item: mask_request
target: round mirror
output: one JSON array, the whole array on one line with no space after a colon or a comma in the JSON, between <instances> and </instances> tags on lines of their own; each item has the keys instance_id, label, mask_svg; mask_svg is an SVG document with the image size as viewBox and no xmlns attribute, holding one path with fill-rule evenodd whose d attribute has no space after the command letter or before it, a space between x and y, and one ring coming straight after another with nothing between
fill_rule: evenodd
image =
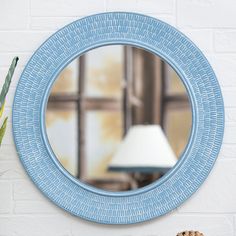
<instances>
[{"instance_id":1,"label":"round mirror","mask_svg":"<svg viewBox=\"0 0 236 236\"><path fill-rule=\"evenodd\" d=\"M49 141L53 151L61 164L71 175L88 184L98 188L113 191L125 191L140 188L149 184L165 175L176 163L187 145L191 129L192 118L191 107L186 89L178 75L170 66L159 57L145 50L131 46L113 45L94 49L75 59L60 73L52 88L48 101L46 113L46 128Z\"/></svg>"}]
</instances>

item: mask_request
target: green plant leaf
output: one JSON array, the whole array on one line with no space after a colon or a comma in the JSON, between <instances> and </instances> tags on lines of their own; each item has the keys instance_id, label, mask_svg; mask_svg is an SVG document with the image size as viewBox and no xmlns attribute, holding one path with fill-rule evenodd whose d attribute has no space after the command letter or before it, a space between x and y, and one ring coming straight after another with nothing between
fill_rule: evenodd
<instances>
[{"instance_id":1,"label":"green plant leaf","mask_svg":"<svg viewBox=\"0 0 236 236\"><path fill-rule=\"evenodd\" d=\"M0 119L2 117L4 109L5 102L4 101L2 108L0 110Z\"/></svg>"},{"instance_id":2,"label":"green plant leaf","mask_svg":"<svg viewBox=\"0 0 236 236\"><path fill-rule=\"evenodd\" d=\"M7 116L4 120L4 121L0 129L0 146L1 146L3 138L5 134L6 130L8 117Z\"/></svg>"},{"instance_id":3,"label":"green plant leaf","mask_svg":"<svg viewBox=\"0 0 236 236\"><path fill-rule=\"evenodd\" d=\"M5 81L0 94L0 110L2 110L3 105L5 101L5 98L8 92L11 82L12 77L14 73L17 63L19 59L20 58L16 57L12 60L12 62L6 77L5 80Z\"/></svg>"}]
</instances>

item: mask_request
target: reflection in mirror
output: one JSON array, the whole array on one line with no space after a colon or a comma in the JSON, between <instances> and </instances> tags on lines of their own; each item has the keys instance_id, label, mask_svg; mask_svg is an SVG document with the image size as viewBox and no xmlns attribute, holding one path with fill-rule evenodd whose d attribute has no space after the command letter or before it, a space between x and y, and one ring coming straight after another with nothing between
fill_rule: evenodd
<instances>
[{"instance_id":1,"label":"reflection in mirror","mask_svg":"<svg viewBox=\"0 0 236 236\"><path fill-rule=\"evenodd\" d=\"M162 177L176 164L187 144L191 129L192 117L190 104L186 90L182 82L174 70L158 56L139 48L120 45L112 45L91 50L73 61L62 71L53 85L48 101L46 113L46 130L51 147L62 166L73 176L90 185L103 189L113 191L124 191L136 189L145 186Z\"/></svg>"}]
</instances>

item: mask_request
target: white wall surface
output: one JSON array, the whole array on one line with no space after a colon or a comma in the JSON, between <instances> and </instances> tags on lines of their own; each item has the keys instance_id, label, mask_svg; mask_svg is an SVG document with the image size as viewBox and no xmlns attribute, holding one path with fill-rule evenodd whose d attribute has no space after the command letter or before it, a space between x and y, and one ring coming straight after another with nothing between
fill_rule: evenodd
<instances>
[{"instance_id":1,"label":"white wall surface","mask_svg":"<svg viewBox=\"0 0 236 236\"><path fill-rule=\"evenodd\" d=\"M79 235L94 236L110 235L115 236L174 236L179 231L187 229L201 230L207 236L231 236L236 235L236 0L230 0L100 0L0 0L0 88L3 83L5 75L12 58L16 55L20 57L19 65L16 71L7 101L5 114L10 116L12 101L16 85L23 68L30 56L44 40L59 28L74 20L90 14L109 11L133 11L150 15L165 21L181 30L194 42L200 47L214 68L223 91L226 115L226 125L224 141L218 160L211 174L197 193L182 206L169 215L141 224L126 226L109 226L90 223L72 216L55 206L44 197L39 192L26 175L18 159L13 142L11 127L9 122L6 136L0 151L0 236L75 236Z\"/></svg>"}]
</instances>

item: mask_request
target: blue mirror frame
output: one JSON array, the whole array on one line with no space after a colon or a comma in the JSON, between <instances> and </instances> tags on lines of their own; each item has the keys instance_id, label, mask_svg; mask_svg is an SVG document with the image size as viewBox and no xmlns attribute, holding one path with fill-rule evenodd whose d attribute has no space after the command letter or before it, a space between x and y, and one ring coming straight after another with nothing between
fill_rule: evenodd
<instances>
[{"instance_id":1,"label":"blue mirror frame","mask_svg":"<svg viewBox=\"0 0 236 236\"><path fill-rule=\"evenodd\" d=\"M108 224L128 224L146 221L165 214L178 207L190 197L200 186L207 177L218 155L222 142L224 130L224 106L221 91L216 77L210 65L200 50L184 35L173 27L161 21L151 17L135 13L123 12L112 12L89 16L71 23L58 31L42 44L30 59L21 76L16 90L13 107L13 133L18 154L25 169L32 180L45 196L57 205L72 214L91 221ZM179 161L166 175L159 180L143 188L127 192L111 192L95 188L79 181L69 174L60 164L51 149L45 130L45 111L49 93L52 85L60 71L75 58L94 48L114 44L127 44L145 49L161 57L174 68L179 75L187 89L191 103L192 111L192 129L188 144Z\"/></svg>"}]
</instances>

